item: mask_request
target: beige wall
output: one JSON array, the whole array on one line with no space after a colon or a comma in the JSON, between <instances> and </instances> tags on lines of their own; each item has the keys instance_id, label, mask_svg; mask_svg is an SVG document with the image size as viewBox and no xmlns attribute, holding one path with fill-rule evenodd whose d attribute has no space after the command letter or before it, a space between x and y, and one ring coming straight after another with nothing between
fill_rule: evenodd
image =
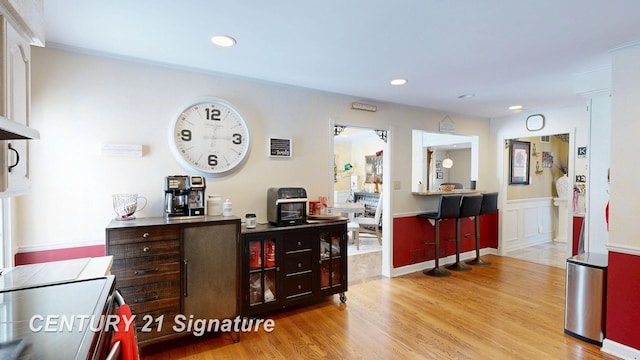
<instances>
[{"instance_id":1,"label":"beige wall","mask_svg":"<svg viewBox=\"0 0 640 360\"><path fill-rule=\"evenodd\" d=\"M375 102L378 112L357 111L350 108L351 102L363 99L245 79L152 65L144 63L75 53L49 48L34 48L32 64L32 126L41 132L41 140L31 142L31 159L32 190L30 194L16 199L17 226L13 235L22 250L104 243L104 227L115 215L112 209L111 194L124 192L141 194L150 202L138 217L161 216L163 201L163 179L166 175L187 173L174 159L168 147L168 126L179 110L191 100L204 95L218 96L234 104L247 119L252 138L252 150L241 170L225 178L207 178L207 194L217 193L232 201L235 215L256 212L260 221L266 221L266 189L271 186L304 186L310 198L333 191L333 158L332 123L390 130L388 161L385 165L385 190L390 192L390 216L433 209L435 200L411 195L411 129L437 132L439 122L448 114L461 135L480 135L479 188L499 190L491 175L495 173L495 148L490 146L489 120L470 116L443 113L419 108ZM100 143L124 143L143 144L144 154L141 158L100 157ZM272 159L267 156L267 141L270 136L292 138L294 156L290 159ZM391 191L396 182L401 188Z\"/></svg>"},{"instance_id":2,"label":"beige wall","mask_svg":"<svg viewBox=\"0 0 640 360\"><path fill-rule=\"evenodd\" d=\"M516 139L521 141L530 142L531 146L530 168L530 185L508 185L507 192L507 198L511 200L546 197L556 197L555 185L555 181L562 173L558 166L562 163L566 169L568 165L568 156L569 144L554 136L549 137L549 143L543 143L540 136L526 137ZM553 166L550 168L543 168L543 152L549 152L553 154ZM505 148L504 158L509 160L509 149Z\"/></svg>"}]
</instances>

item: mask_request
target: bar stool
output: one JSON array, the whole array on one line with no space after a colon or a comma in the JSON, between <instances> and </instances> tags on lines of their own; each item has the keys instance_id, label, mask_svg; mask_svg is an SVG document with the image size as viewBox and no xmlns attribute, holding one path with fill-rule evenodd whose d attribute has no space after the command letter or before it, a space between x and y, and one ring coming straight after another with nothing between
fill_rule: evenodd
<instances>
[{"instance_id":1,"label":"bar stool","mask_svg":"<svg viewBox=\"0 0 640 360\"><path fill-rule=\"evenodd\" d=\"M456 220L456 259L455 263L445 266L446 269L457 271L470 271L472 268L460 261L460 228L462 219L466 217L472 217L477 218L480 212L483 196L480 194L475 194L473 195L464 195L461 200L460 207L460 213Z\"/></svg>"},{"instance_id":2,"label":"bar stool","mask_svg":"<svg viewBox=\"0 0 640 360\"><path fill-rule=\"evenodd\" d=\"M497 212L497 207L498 193L496 192L494 193L484 193L482 196L482 202L479 215L475 217L475 238L476 256L474 259L466 261L467 264L478 266L487 266L491 265L491 263L482 259L480 256L480 234L479 217L482 215Z\"/></svg>"},{"instance_id":3,"label":"bar stool","mask_svg":"<svg viewBox=\"0 0 640 360\"><path fill-rule=\"evenodd\" d=\"M437 277L446 277L452 274L448 271L440 267L439 264L440 249L439 245L440 239L440 221L447 219L454 219L458 218L460 211L460 205L461 195L440 195L439 202L438 211L419 214L416 217L432 220L435 222L435 236L434 240L435 248L435 254L434 258L435 262L435 268L428 270L426 269L422 271L426 275ZM425 242L425 244L432 244L429 242ZM460 236L457 232L456 237Z\"/></svg>"}]
</instances>

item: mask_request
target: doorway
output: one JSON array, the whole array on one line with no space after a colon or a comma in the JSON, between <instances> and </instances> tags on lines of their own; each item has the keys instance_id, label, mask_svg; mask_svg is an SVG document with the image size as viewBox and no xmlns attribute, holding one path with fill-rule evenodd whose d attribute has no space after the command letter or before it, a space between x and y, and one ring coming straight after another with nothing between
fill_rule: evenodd
<instances>
[{"instance_id":1,"label":"doorway","mask_svg":"<svg viewBox=\"0 0 640 360\"><path fill-rule=\"evenodd\" d=\"M363 212L343 214L349 218L348 263L349 283L354 283L382 276L383 252L382 239L386 237L387 227L382 226L382 205L386 200L383 194L384 158L384 152L386 148L386 131L362 127L335 125L333 141L333 167L334 171L332 185L334 204L354 203L362 206ZM358 225L366 217L369 223L372 219L376 219L377 225ZM379 237L375 232L377 226L379 231Z\"/></svg>"},{"instance_id":2,"label":"doorway","mask_svg":"<svg viewBox=\"0 0 640 360\"><path fill-rule=\"evenodd\" d=\"M506 174L504 181L506 188L506 208L504 212L503 231L503 255L556 267L564 268L571 249L572 230L569 224L578 199L574 197L573 182L569 180L569 169L574 166L570 152L570 133L556 135L520 137L506 140L504 157L505 161L504 175ZM526 166L516 174L512 158L516 152L521 156L526 153Z\"/></svg>"}]
</instances>

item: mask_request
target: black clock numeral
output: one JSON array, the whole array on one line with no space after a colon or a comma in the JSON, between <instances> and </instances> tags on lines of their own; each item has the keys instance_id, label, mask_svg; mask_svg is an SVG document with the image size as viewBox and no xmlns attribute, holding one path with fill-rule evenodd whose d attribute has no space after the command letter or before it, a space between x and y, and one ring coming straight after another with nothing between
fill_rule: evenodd
<instances>
[{"instance_id":1,"label":"black clock numeral","mask_svg":"<svg viewBox=\"0 0 640 360\"><path fill-rule=\"evenodd\" d=\"M232 135L233 139L232 143L237 145L242 144L242 135L237 133L236 133Z\"/></svg>"},{"instance_id":2,"label":"black clock numeral","mask_svg":"<svg viewBox=\"0 0 640 360\"><path fill-rule=\"evenodd\" d=\"M191 130L185 129L184 129L180 131L181 139L183 141L191 141L192 137L192 135Z\"/></svg>"},{"instance_id":3,"label":"black clock numeral","mask_svg":"<svg viewBox=\"0 0 640 360\"><path fill-rule=\"evenodd\" d=\"M221 120L220 115L221 117L221 111L218 109L213 109L207 108L205 109L206 115L206 119L209 120L219 121Z\"/></svg>"},{"instance_id":4,"label":"black clock numeral","mask_svg":"<svg viewBox=\"0 0 640 360\"><path fill-rule=\"evenodd\" d=\"M218 162L217 155L212 154L208 156L208 162L209 166L217 166L218 164Z\"/></svg>"}]
</instances>

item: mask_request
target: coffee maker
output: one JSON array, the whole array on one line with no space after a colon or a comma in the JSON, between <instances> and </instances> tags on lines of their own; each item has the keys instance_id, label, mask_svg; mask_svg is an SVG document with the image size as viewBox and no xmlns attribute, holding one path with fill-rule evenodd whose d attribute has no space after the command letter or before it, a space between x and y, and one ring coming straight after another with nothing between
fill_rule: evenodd
<instances>
[{"instance_id":1,"label":"coffee maker","mask_svg":"<svg viewBox=\"0 0 640 360\"><path fill-rule=\"evenodd\" d=\"M190 176L189 180L188 205L188 216L205 216L205 189L206 187L205 178L201 176Z\"/></svg>"},{"instance_id":2,"label":"coffee maker","mask_svg":"<svg viewBox=\"0 0 640 360\"><path fill-rule=\"evenodd\" d=\"M203 216L205 212L204 210L205 206L205 191L206 185L204 177L200 176L174 175L165 177L165 193L164 218L170 218L192 216Z\"/></svg>"},{"instance_id":3,"label":"coffee maker","mask_svg":"<svg viewBox=\"0 0 640 360\"><path fill-rule=\"evenodd\" d=\"M185 175L174 175L165 177L165 184L164 188L165 192L164 217L167 218L182 216L187 216L188 212L189 178Z\"/></svg>"}]
</instances>

